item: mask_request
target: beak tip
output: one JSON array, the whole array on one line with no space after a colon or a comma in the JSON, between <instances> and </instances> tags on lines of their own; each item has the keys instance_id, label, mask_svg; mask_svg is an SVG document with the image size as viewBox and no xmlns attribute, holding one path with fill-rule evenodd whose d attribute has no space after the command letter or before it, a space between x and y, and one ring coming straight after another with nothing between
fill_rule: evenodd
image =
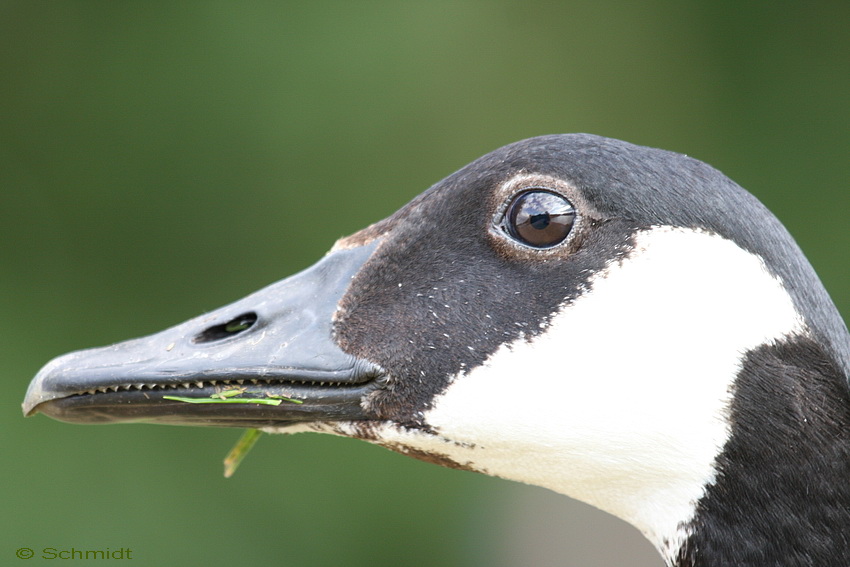
<instances>
[{"instance_id":1,"label":"beak tip","mask_svg":"<svg viewBox=\"0 0 850 567\"><path fill-rule=\"evenodd\" d=\"M21 406L24 417L30 417L38 413L37 407L43 402L46 401L40 387L40 383L35 378L30 385Z\"/></svg>"},{"instance_id":2,"label":"beak tip","mask_svg":"<svg viewBox=\"0 0 850 567\"><path fill-rule=\"evenodd\" d=\"M37 395L35 395L28 390L28 391L21 405L22 411L24 417L30 417L34 415L38 412L37 408L43 400Z\"/></svg>"},{"instance_id":3,"label":"beak tip","mask_svg":"<svg viewBox=\"0 0 850 567\"><path fill-rule=\"evenodd\" d=\"M69 354L54 358L41 368L29 384L25 397L21 405L24 417L30 417L39 412L39 406L44 403L56 398L59 394L51 392L49 386L46 388L46 383L50 382L57 369L61 367L63 363L73 357L75 353Z\"/></svg>"}]
</instances>

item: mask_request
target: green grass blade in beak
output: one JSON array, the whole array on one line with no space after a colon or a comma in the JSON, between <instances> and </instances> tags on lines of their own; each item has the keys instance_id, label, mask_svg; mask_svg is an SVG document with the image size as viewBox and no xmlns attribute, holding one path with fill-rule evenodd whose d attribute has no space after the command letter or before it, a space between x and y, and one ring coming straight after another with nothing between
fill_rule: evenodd
<instances>
[{"instance_id":1,"label":"green grass blade in beak","mask_svg":"<svg viewBox=\"0 0 850 567\"><path fill-rule=\"evenodd\" d=\"M229 478L233 475L240 464L249 451L253 448L262 433L259 429L247 429L224 459L224 474L225 478Z\"/></svg>"}]
</instances>

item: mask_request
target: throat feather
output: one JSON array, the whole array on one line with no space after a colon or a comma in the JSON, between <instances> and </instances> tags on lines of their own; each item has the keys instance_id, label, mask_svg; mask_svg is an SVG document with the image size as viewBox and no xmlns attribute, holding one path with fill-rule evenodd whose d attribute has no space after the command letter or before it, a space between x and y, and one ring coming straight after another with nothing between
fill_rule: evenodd
<instances>
[{"instance_id":1,"label":"throat feather","mask_svg":"<svg viewBox=\"0 0 850 567\"><path fill-rule=\"evenodd\" d=\"M787 292L758 258L715 234L679 228L657 227L636 234L634 251L595 275L582 295L561 305L542 334L503 345L481 365L455 376L424 419L442 437L460 442L447 453L450 458L498 476L547 487L605 510L637 526L661 551L674 555L689 533L682 529L693 519L696 504L716 478L715 462L730 436L729 410L734 382L748 350L806 331ZM427 450L428 437L422 436L420 449Z\"/></svg>"}]
</instances>

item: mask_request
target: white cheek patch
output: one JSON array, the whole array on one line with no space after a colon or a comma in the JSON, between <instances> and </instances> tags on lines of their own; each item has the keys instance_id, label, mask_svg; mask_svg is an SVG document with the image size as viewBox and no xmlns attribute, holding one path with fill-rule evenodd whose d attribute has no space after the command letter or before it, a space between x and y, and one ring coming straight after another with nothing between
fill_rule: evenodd
<instances>
[{"instance_id":1,"label":"white cheek patch","mask_svg":"<svg viewBox=\"0 0 850 567\"><path fill-rule=\"evenodd\" d=\"M640 232L633 254L596 275L586 293L560 309L543 335L503 346L482 365L456 377L424 418L440 437L436 437L386 424L378 431L381 442L441 454L486 473L549 488L597 506L635 525L658 547L672 554L685 534L679 528L693 517L695 505L715 476L713 462L729 437L728 410L731 388L745 351L805 329L782 283L768 273L760 259L717 235L686 229L659 227Z\"/></svg>"}]
</instances>

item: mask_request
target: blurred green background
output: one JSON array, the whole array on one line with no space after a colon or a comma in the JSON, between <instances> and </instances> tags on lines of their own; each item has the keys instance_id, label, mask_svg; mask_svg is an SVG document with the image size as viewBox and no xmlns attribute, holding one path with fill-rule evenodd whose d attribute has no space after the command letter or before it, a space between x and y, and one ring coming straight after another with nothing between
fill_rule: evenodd
<instances>
[{"instance_id":1,"label":"blurred green background","mask_svg":"<svg viewBox=\"0 0 850 567\"><path fill-rule=\"evenodd\" d=\"M364 443L313 435L264 437L233 479L222 479L221 462L238 431L132 425L105 427L71 426L40 417L23 420L19 406L29 380L44 362L57 354L146 334L227 303L311 264L339 237L386 216L425 188L488 150L519 139L546 133L586 131L687 153L717 166L762 199L794 233L844 314L850 313L848 195L850 131L850 2L743 3L730 1L550 2L147 2L0 1L0 339L3 357L0 451L3 460L0 564L14 565L16 548L134 549L133 565L207 565L388 566L661 565L653 551L632 528L546 491L410 460Z\"/></svg>"}]
</instances>

